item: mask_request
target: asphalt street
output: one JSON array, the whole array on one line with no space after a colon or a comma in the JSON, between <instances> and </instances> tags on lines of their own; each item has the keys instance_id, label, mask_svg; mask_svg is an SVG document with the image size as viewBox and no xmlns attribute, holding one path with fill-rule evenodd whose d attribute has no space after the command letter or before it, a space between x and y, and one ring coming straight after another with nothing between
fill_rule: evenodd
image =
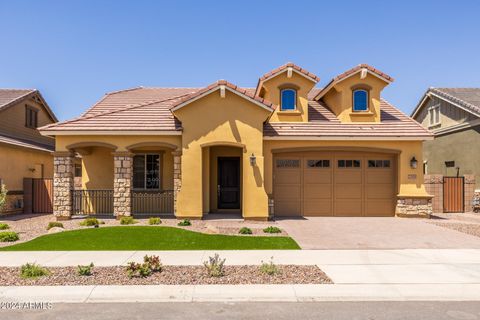
<instances>
[{"instance_id":1,"label":"asphalt street","mask_svg":"<svg viewBox=\"0 0 480 320\"><path fill-rule=\"evenodd\" d=\"M371 320L387 319L392 320L398 319L407 320L439 320L448 319L469 320L480 319L480 302L304 302L300 303L270 302L246 302L244 303L99 303L53 304L49 310L0 310L0 319L40 319L44 320L53 319L100 319L104 320L135 319L223 319L259 319L266 320L299 319L306 320L310 319Z\"/></svg>"}]
</instances>

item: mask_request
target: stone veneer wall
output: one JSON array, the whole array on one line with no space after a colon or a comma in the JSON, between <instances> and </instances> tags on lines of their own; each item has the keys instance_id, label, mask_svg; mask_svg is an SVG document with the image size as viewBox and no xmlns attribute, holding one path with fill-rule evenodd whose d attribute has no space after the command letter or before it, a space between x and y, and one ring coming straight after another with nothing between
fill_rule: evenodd
<instances>
[{"instance_id":1,"label":"stone veneer wall","mask_svg":"<svg viewBox=\"0 0 480 320\"><path fill-rule=\"evenodd\" d=\"M397 201L396 211L396 215L400 217L420 217L429 218L432 213L432 198L399 198Z\"/></svg>"},{"instance_id":2,"label":"stone veneer wall","mask_svg":"<svg viewBox=\"0 0 480 320\"><path fill-rule=\"evenodd\" d=\"M172 153L174 157L174 167L173 171L174 181L174 213L176 216L177 210L177 195L181 188L181 152L179 151L174 151Z\"/></svg>"},{"instance_id":3,"label":"stone veneer wall","mask_svg":"<svg viewBox=\"0 0 480 320\"><path fill-rule=\"evenodd\" d=\"M126 152L117 152L113 153L114 159L114 184L113 197L114 215L118 218L131 215L131 192L133 169L132 171L133 159L133 154Z\"/></svg>"},{"instance_id":4,"label":"stone veneer wall","mask_svg":"<svg viewBox=\"0 0 480 320\"><path fill-rule=\"evenodd\" d=\"M71 190L73 189L74 179L74 168L73 170L74 159L73 154L69 152L54 152L54 175L53 208L53 212L57 220L63 220L70 219L72 211L72 201Z\"/></svg>"}]
</instances>

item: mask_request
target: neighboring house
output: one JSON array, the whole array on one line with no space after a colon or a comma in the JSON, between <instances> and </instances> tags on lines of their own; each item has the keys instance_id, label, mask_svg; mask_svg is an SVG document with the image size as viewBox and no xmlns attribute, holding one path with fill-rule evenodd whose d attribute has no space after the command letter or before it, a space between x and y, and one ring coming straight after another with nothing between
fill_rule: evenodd
<instances>
[{"instance_id":1,"label":"neighboring house","mask_svg":"<svg viewBox=\"0 0 480 320\"><path fill-rule=\"evenodd\" d=\"M424 142L424 172L430 176L455 176L466 177L466 184L476 180L475 189L480 190L480 163L479 159L480 149L480 88L429 88L412 113L412 117L433 133L436 139ZM465 211L471 210L470 202L473 196L473 190L465 189ZM441 191L437 198L441 199ZM438 210L442 209L438 204Z\"/></svg>"},{"instance_id":2,"label":"neighboring house","mask_svg":"<svg viewBox=\"0 0 480 320\"><path fill-rule=\"evenodd\" d=\"M422 163L422 142L433 138L430 132L381 98L382 89L393 81L391 77L368 65L359 65L336 77L323 89L314 88L320 78L306 70L289 63L261 76L256 88L240 88L222 79L204 88L135 88L109 93L78 118L41 128L42 134L56 137L54 211L58 219L68 219L72 213L113 214L117 217L134 214L174 213L178 218L199 218L212 213L241 213L245 219L265 220L273 216L392 216L397 215L429 216L431 207L431 197L424 189L422 168L416 162ZM80 153L83 163L82 189L70 196L73 183L73 156Z\"/></svg>"},{"instance_id":3,"label":"neighboring house","mask_svg":"<svg viewBox=\"0 0 480 320\"><path fill-rule=\"evenodd\" d=\"M23 212L23 178L53 178L53 158L52 153L55 143L52 137L42 136L36 128L57 122L56 117L38 90L32 89L0 89L0 178L8 190L7 202L1 213Z\"/></svg>"}]
</instances>

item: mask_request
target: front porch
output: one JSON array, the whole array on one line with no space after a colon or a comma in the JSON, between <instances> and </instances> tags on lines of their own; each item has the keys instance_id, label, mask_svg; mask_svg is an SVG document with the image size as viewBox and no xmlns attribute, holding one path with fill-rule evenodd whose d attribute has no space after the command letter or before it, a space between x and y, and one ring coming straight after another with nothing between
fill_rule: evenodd
<instances>
[{"instance_id":1,"label":"front porch","mask_svg":"<svg viewBox=\"0 0 480 320\"><path fill-rule=\"evenodd\" d=\"M69 220L72 215L112 217L133 216L141 217L160 216L173 216L175 212L175 194L174 187L179 185L180 173L180 154L175 151L176 146L163 143L136 144L126 147L127 151L117 151L117 146L104 143L82 143L69 145L66 152L55 152L54 157L54 191L53 210L57 220ZM81 159L82 165L81 184L74 187L74 162L76 157Z\"/></svg>"}]
</instances>

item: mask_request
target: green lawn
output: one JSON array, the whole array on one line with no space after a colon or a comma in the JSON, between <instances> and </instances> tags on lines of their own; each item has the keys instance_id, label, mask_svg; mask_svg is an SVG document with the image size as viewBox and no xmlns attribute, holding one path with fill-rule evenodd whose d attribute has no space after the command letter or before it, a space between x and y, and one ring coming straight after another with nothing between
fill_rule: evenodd
<instances>
[{"instance_id":1,"label":"green lawn","mask_svg":"<svg viewBox=\"0 0 480 320\"><path fill-rule=\"evenodd\" d=\"M105 227L66 231L42 236L27 242L1 248L2 251L45 251L94 250L236 250L259 249L301 249L291 237L269 237L214 235L200 233L172 227L128 226L130 227Z\"/></svg>"}]
</instances>

